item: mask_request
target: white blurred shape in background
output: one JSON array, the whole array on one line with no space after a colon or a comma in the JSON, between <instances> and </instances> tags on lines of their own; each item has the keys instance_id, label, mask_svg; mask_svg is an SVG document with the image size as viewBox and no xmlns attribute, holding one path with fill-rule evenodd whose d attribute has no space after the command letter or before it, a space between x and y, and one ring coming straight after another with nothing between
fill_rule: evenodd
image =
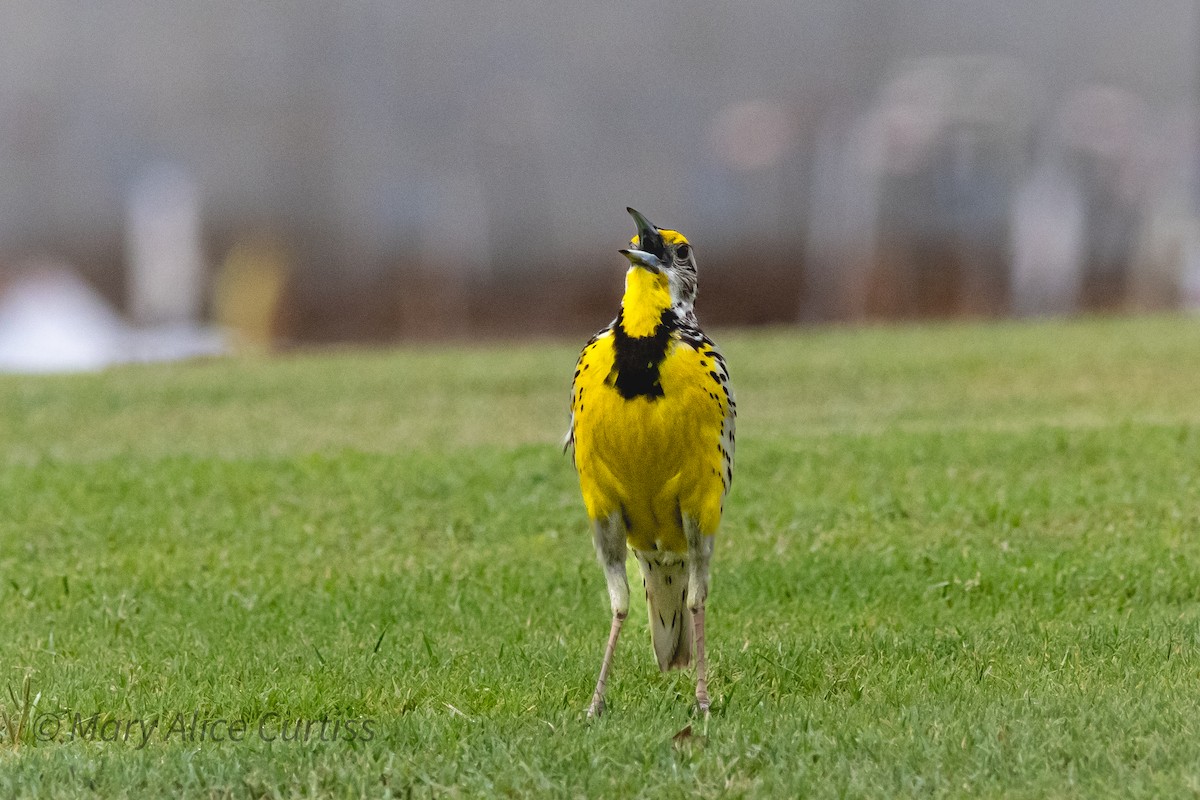
<instances>
[{"instance_id":1,"label":"white blurred shape in background","mask_svg":"<svg viewBox=\"0 0 1200 800\"><path fill-rule=\"evenodd\" d=\"M17 276L0 287L0 372L63 372L97 370L113 362L124 349L126 326L103 298L65 265L50 261L33 263L18 271Z\"/></svg>"},{"instance_id":2,"label":"white blurred shape in background","mask_svg":"<svg viewBox=\"0 0 1200 800\"><path fill-rule=\"evenodd\" d=\"M92 371L121 363L172 360L217 355L227 352L225 337L216 328L188 325L130 326L97 291L90 286L68 265L52 260L40 260L21 265L11 273L14 277L0 284L0 373L58 373Z\"/></svg>"},{"instance_id":3,"label":"white blurred shape in background","mask_svg":"<svg viewBox=\"0 0 1200 800\"><path fill-rule=\"evenodd\" d=\"M1082 200L1076 187L1060 170L1049 164L1041 164L1014 197L1012 239L1012 311L1019 316L1066 314L1077 310L1083 275L1083 237L1086 218Z\"/></svg>"},{"instance_id":4,"label":"white blurred shape in background","mask_svg":"<svg viewBox=\"0 0 1200 800\"><path fill-rule=\"evenodd\" d=\"M146 325L195 323L200 317L204 293L204 268L200 235L200 202L196 185L186 171L175 164L152 165L134 184L128 197L127 218L127 235L129 309L135 323Z\"/></svg>"}]
</instances>

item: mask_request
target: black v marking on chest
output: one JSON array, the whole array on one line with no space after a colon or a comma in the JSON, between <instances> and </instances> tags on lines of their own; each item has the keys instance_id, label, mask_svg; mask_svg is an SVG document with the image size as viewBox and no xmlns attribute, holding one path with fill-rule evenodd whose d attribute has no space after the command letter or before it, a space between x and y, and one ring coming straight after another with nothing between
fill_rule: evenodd
<instances>
[{"instance_id":1,"label":"black v marking on chest","mask_svg":"<svg viewBox=\"0 0 1200 800\"><path fill-rule=\"evenodd\" d=\"M613 328L614 342L614 367L607 380L616 388L623 398L628 399L643 396L653 399L664 396L660 381L660 367L666 355L672 331L678 326L678 319L671 309L665 309L654 333L645 337L630 337L622 328L623 312L619 315Z\"/></svg>"}]
</instances>

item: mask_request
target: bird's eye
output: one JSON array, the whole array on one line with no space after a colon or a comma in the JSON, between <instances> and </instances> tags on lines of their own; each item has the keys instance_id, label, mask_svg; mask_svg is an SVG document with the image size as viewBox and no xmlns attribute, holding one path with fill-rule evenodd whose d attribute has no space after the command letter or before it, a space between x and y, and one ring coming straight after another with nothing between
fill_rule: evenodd
<instances>
[{"instance_id":1,"label":"bird's eye","mask_svg":"<svg viewBox=\"0 0 1200 800\"><path fill-rule=\"evenodd\" d=\"M679 245L676 249L676 258L681 261L686 261L690 257L691 249L687 243Z\"/></svg>"}]
</instances>

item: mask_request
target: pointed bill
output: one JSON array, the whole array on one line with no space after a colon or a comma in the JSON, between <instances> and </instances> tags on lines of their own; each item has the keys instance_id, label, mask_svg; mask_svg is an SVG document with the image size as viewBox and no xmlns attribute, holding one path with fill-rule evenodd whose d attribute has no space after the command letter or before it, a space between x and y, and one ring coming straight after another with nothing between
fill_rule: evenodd
<instances>
[{"instance_id":1,"label":"pointed bill","mask_svg":"<svg viewBox=\"0 0 1200 800\"><path fill-rule=\"evenodd\" d=\"M661 264L666 258L665 244L657 228L652 224L639 212L631 207L627 207L627 211L634 220L638 227L638 236L637 249L654 255Z\"/></svg>"}]
</instances>

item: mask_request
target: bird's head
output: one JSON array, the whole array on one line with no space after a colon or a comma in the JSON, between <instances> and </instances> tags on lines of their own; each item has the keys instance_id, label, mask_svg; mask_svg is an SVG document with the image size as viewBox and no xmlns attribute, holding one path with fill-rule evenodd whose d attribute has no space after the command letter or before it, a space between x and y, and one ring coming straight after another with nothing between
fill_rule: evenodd
<instances>
[{"instance_id":1,"label":"bird's head","mask_svg":"<svg viewBox=\"0 0 1200 800\"><path fill-rule=\"evenodd\" d=\"M631 240L631 247L620 251L629 261L634 269L643 270L665 281L671 298L671 305L682 318L692 318L697 291L697 269L693 249L685 237L675 230L657 228L635 209L626 208L637 224L638 232Z\"/></svg>"}]
</instances>

